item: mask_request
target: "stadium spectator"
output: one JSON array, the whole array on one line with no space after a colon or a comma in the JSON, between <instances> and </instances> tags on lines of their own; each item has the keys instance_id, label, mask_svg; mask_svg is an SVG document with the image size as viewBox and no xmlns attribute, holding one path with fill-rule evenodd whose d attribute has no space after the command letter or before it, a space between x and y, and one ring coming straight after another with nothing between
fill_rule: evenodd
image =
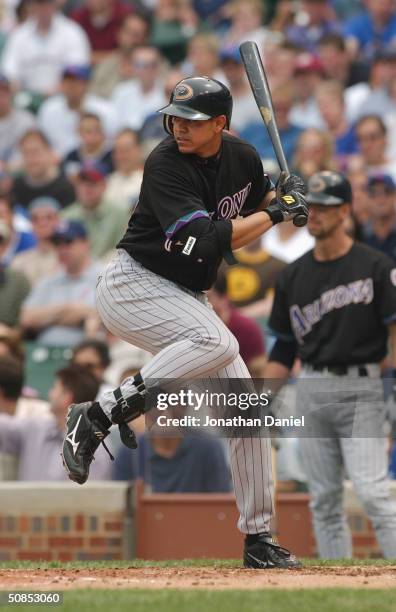
<instances>
[{"instance_id":1,"label":"stadium spectator","mask_svg":"<svg viewBox=\"0 0 396 612\"><path fill-rule=\"evenodd\" d=\"M330 170L335 169L336 165L333 153L334 146L331 137L327 132L313 128L304 131L299 137L296 145L295 154L292 163L293 171L306 179L316 172L322 170Z\"/></svg>"},{"instance_id":2,"label":"stadium spectator","mask_svg":"<svg viewBox=\"0 0 396 612\"><path fill-rule=\"evenodd\" d=\"M333 10L329 0L303 0L300 4L300 10L296 15L294 23L285 29L285 34L288 40L299 46L309 52L316 54L320 39L327 33L339 31L341 27Z\"/></svg>"},{"instance_id":3,"label":"stadium spectator","mask_svg":"<svg viewBox=\"0 0 396 612\"><path fill-rule=\"evenodd\" d=\"M66 175L72 179L77 176L83 166L93 165L101 168L101 171L105 176L113 171L113 162L111 152L108 145L102 123L98 115L84 111L80 118L79 125L79 131L80 143L78 147L67 154L62 163L62 167Z\"/></svg>"},{"instance_id":4,"label":"stadium spectator","mask_svg":"<svg viewBox=\"0 0 396 612\"><path fill-rule=\"evenodd\" d=\"M301 54L301 49L282 38L280 40L273 35L265 43L262 55L265 66L267 77L271 88L294 83L295 65L297 57Z\"/></svg>"},{"instance_id":5,"label":"stadium spectator","mask_svg":"<svg viewBox=\"0 0 396 612\"><path fill-rule=\"evenodd\" d=\"M34 118L29 112L16 108L13 104L13 97L10 83L6 76L0 73L0 160L1 168L12 170L17 160L17 150L20 138L29 129L33 128L35 124Z\"/></svg>"},{"instance_id":6,"label":"stadium spectator","mask_svg":"<svg viewBox=\"0 0 396 612\"><path fill-rule=\"evenodd\" d=\"M371 60L376 52L390 47L396 43L396 23L395 0L365 0L365 9L359 14L347 21L344 27L344 35L346 38L348 49L352 56L357 57L359 56Z\"/></svg>"},{"instance_id":7,"label":"stadium spectator","mask_svg":"<svg viewBox=\"0 0 396 612\"><path fill-rule=\"evenodd\" d=\"M85 0L82 6L71 13L71 18L78 23L85 32L89 40L92 51L91 59L93 64L101 63L117 46L117 33L124 19L132 10L131 5L128 5L120 0Z\"/></svg>"},{"instance_id":8,"label":"stadium spectator","mask_svg":"<svg viewBox=\"0 0 396 612\"><path fill-rule=\"evenodd\" d=\"M367 173L372 174L379 173L390 174L396 182L396 160L389 158L387 154L388 140L388 133L386 125L379 115L369 115L363 117L357 121L355 129L359 146L360 160L361 166Z\"/></svg>"},{"instance_id":9,"label":"stadium spectator","mask_svg":"<svg viewBox=\"0 0 396 612\"><path fill-rule=\"evenodd\" d=\"M284 38L284 33L288 27L293 25L296 11L296 6L292 0L278 0L275 2L274 11L269 23L269 26L271 33L280 34L280 37Z\"/></svg>"},{"instance_id":10,"label":"stadium spectator","mask_svg":"<svg viewBox=\"0 0 396 612\"><path fill-rule=\"evenodd\" d=\"M7 356L12 357L16 359L21 363L23 363L25 354L24 347L22 343L20 332L17 328L10 328L4 324L0 324L0 358Z\"/></svg>"},{"instance_id":11,"label":"stadium spectator","mask_svg":"<svg viewBox=\"0 0 396 612\"><path fill-rule=\"evenodd\" d=\"M22 393L23 381L23 367L22 362L10 355L0 355L0 419L13 419L16 412L18 399ZM5 451L0 441L0 481L17 480L18 470L18 458L14 453Z\"/></svg>"},{"instance_id":12,"label":"stadium spectator","mask_svg":"<svg viewBox=\"0 0 396 612\"><path fill-rule=\"evenodd\" d=\"M342 85L337 81L328 80L321 83L317 86L315 96L320 113L325 122L327 131L334 143L334 153L339 165L346 161L348 157L357 153L358 149L358 145L355 133L354 126L350 124L347 118L344 97L344 90Z\"/></svg>"},{"instance_id":13,"label":"stadium spectator","mask_svg":"<svg viewBox=\"0 0 396 612\"><path fill-rule=\"evenodd\" d=\"M291 123L304 129L310 129L312 128L323 129L325 124L320 114L315 97L315 91L319 84L323 79L323 69L321 63L315 56L306 53L302 53L296 57L294 78L295 90L295 98L293 106L290 113L290 119Z\"/></svg>"},{"instance_id":14,"label":"stadium spectator","mask_svg":"<svg viewBox=\"0 0 396 612\"><path fill-rule=\"evenodd\" d=\"M390 175L382 174L375 174L370 176L368 181L369 203L369 220L363 228L361 238L366 244L383 252L396 261L396 184L394 180Z\"/></svg>"},{"instance_id":15,"label":"stadium spectator","mask_svg":"<svg viewBox=\"0 0 396 612\"><path fill-rule=\"evenodd\" d=\"M57 372L54 384L49 394L51 413L47 418L38 417L24 418L0 413L0 451L13 455L19 459L17 477L18 481L63 481L68 478L61 461L60 454L68 406L72 403L90 401L94 400L97 394L99 383L97 379L85 369L69 366ZM110 479L110 465L105 451L102 447L95 457L96 461L92 467L92 477L97 480Z\"/></svg>"},{"instance_id":16,"label":"stadium spectator","mask_svg":"<svg viewBox=\"0 0 396 612\"><path fill-rule=\"evenodd\" d=\"M95 289L97 277L102 267L91 260L89 245L86 229L81 223L74 221L63 221L58 227L52 238L56 246L62 269L59 273L45 277L34 287L22 307L21 324L25 331L36 334L36 340L41 344L49 346L71 347L82 341L85 335L84 327L90 318L96 318L95 301Z\"/></svg>"},{"instance_id":17,"label":"stadium spectator","mask_svg":"<svg viewBox=\"0 0 396 612\"><path fill-rule=\"evenodd\" d=\"M329 79L338 81L345 87L349 87L363 82L367 82L369 77L369 68L367 63L357 60L353 60L348 52L345 39L340 33L330 33L323 36L320 40L318 46L318 56L322 65L324 74Z\"/></svg>"},{"instance_id":18,"label":"stadium spectator","mask_svg":"<svg viewBox=\"0 0 396 612\"><path fill-rule=\"evenodd\" d=\"M391 479L395 479L396 481L396 441L393 441L391 449L390 457L389 476Z\"/></svg>"},{"instance_id":19,"label":"stadium spectator","mask_svg":"<svg viewBox=\"0 0 396 612\"><path fill-rule=\"evenodd\" d=\"M133 209L137 201L139 195L143 174L143 154L138 135L133 129L126 128L119 133L115 139L112 153L114 168L114 172L108 175L106 189L104 197L109 200L115 202L129 211Z\"/></svg>"},{"instance_id":20,"label":"stadium spectator","mask_svg":"<svg viewBox=\"0 0 396 612\"><path fill-rule=\"evenodd\" d=\"M59 262L55 248L51 239L60 220L59 213L61 209L59 202L53 198L47 197L40 197L33 200L28 207L29 217L31 221L33 233L37 241L36 245L28 250L18 254L13 257L11 264L12 269L21 271L26 275L32 287L44 277L56 272L59 267Z\"/></svg>"},{"instance_id":21,"label":"stadium spectator","mask_svg":"<svg viewBox=\"0 0 396 612\"><path fill-rule=\"evenodd\" d=\"M108 138L113 137L116 121L114 111L110 102L88 92L88 87L91 71L90 66L68 66L63 69L60 93L49 98L41 105L38 114L38 122L41 129L60 158L62 158L72 150L78 148L79 142L79 130L80 116L84 113L91 113L99 117Z\"/></svg>"},{"instance_id":22,"label":"stadium spectator","mask_svg":"<svg viewBox=\"0 0 396 612\"><path fill-rule=\"evenodd\" d=\"M0 217L0 323L10 327L14 327L19 325L19 319L22 303L28 294L30 289L28 280L22 272L12 270L4 257L5 252L7 249L9 240L11 239L11 232L9 226Z\"/></svg>"},{"instance_id":23,"label":"stadium spectator","mask_svg":"<svg viewBox=\"0 0 396 612\"><path fill-rule=\"evenodd\" d=\"M150 38L151 44L157 48L161 54L170 64L175 65L184 59L188 40L193 36L197 29L199 20L197 15L192 7L190 2L181 2L178 0L158 0L155 5L152 14L151 33Z\"/></svg>"},{"instance_id":24,"label":"stadium spectator","mask_svg":"<svg viewBox=\"0 0 396 612\"><path fill-rule=\"evenodd\" d=\"M134 49L132 53L132 65L134 73L134 78L118 85L115 89L112 96L112 100L118 119L118 125L119 129L127 127L137 130L141 128L146 117L151 113L155 111L166 103L163 92L163 86L160 73L161 63L161 57L157 49L151 46L139 46Z\"/></svg>"},{"instance_id":25,"label":"stadium spectator","mask_svg":"<svg viewBox=\"0 0 396 612\"><path fill-rule=\"evenodd\" d=\"M129 220L130 212L126 207L119 204L117 200L113 202L105 198L106 180L100 168L90 165L84 165L78 175L76 182L77 201L62 213L64 218L80 222L87 228L90 246L92 255L96 258L102 257L110 252L121 238Z\"/></svg>"},{"instance_id":26,"label":"stadium spectator","mask_svg":"<svg viewBox=\"0 0 396 612\"><path fill-rule=\"evenodd\" d=\"M0 221L8 227L8 237L5 244L3 241L3 249L2 254L0 257L0 263L5 264L10 264L14 257L18 254L29 250L34 247L36 243L36 239L33 233L29 230L18 230L16 222L15 208L13 205L9 194L0 192Z\"/></svg>"},{"instance_id":27,"label":"stadium spectator","mask_svg":"<svg viewBox=\"0 0 396 612\"><path fill-rule=\"evenodd\" d=\"M89 339L83 341L73 348L73 352L71 360L71 364L87 368L102 384L105 377L105 370L109 367L111 362L109 349L107 343L94 339Z\"/></svg>"},{"instance_id":28,"label":"stadium spectator","mask_svg":"<svg viewBox=\"0 0 396 612\"><path fill-rule=\"evenodd\" d=\"M232 129L239 133L252 122L263 122L260 115L248 82L240 53L237 47L224 49L220 54L221 66L228 83L229 88L233 98Z\"/></svg>"},{"instance_id":29,"label":"stadium spectator","mask_svg":"<svg viewBox=\"0 0 396 612\"><path fill-rule=\"evenodd\" d=\"M166 135L163 124L163 116L159 113L153 112L146 118L140 131L139 132L139 139L142 147L144 160L149 154L152 150ZM164 95L166 99L169 99L172 92L177 83L183 79L184 75L181 70L173 69L167 74L164 85Z\"/></svg>"},{"instance_id":30,"label":"stadium spectator","mask_svg":"<svg viewBox=\"0 0 396 612\"><path fill-rule=\"evenodd\" d=\"M291 84L287 84L273 89L272 94L273 104L276 115L278 128L286 159L290 163L294 155L297 142L299 137L303 129L295 125L290 122L289 117L293 102L293 88ZM276 164L276 159L275 155L268 132L264 125L262 119L255 122L250 122L241 132L241 138L245 140L254 146L258 152L266 169Z\"/></svg>"},{"instance_id":31,"label":"stadium spectator","mask_svg":"<svg viewBox=\"0 0 396 612\"><path fill-rule=\"evenodd\" d=\"M141 477L153 493L221 493L231 491L231 483L229 471L221 441L211 436L204 435L184 436L157 435L153 432L148 432L139 437L139 445L136 453L132 453L127 447L122 446L115 460L113 476L113 480L132 480Z\"/></svg>"},{"instance_id":32,"label":"stadium spectator","mask_svg":"<svg viewBox=\"0 0 396 612\"><path fill-rule=\"evenodd\" d=\"M267 28L263 26L264 14L264 4L259 0L237 0L230 4L228 13L231 19L230 27L223 38L222 43L222 47L234 46L238 46L243 42L250 40L256 42L259 48L262 48L268 36L268 32Z\"/></svg>"},{"instance_id":33,"label":"stadium spectator","mask_svg":"<svg viewBox=\"0 0 396 612\"><path fill-rule=\"evenodd\" d=\"M90 60L90 47L88 39L80 26L58 12L56 0L31 0L30 15L26 22L16 28L10 35L6 43L2 58L2 68L5 74L15 86L45 96L54 94L59 84L63 67L67 65L75 65L88 64Z\"/></svg>"},{"instance_id":34,"label":"stadium spectator","mask_svg":"<svg viewBox=\"0 0 396 612\"><path fill-rule=\"evenodd\" d=\"M227 22L227 10L228 0L192 0L192 5L198 16L207 26L211 30L217 30L222 28Z\"/></svg>"},{"instance_id":35,"label":"stadium spectator","mask_svg":"<svg viewBox=\"0 0 396 612\"><path fill-rule=\"evenodd\" d=\"M62 208L74 201L75 195L73 186L61 171L46 136L40 130L27 130L20 141L20 149L23 161L22 174L16 177L12 189L12 193L15 203L26 210L33 199L43 196L53 197L61 204Z\"/></svg>"},{"instance_id":36,"label":"stadium spectator","mask_svg":"<svg viewBox=\"0 0 396 612\"><path fill-rule=\"evenodd\" d=\"M106 98L110 98L114 89L119 83L133 79L132 52L135 47L147 44L150 26L148 19L144 16L136 13L126 16L121 25L117 34L117 49L95 66L90 84L90 92L95 95Z\"/></svg>"},{"instance_id":37,"label":"stadium spectator","mask_svg":"<svg viewBox=\"0 0 396 612\"><path fill-rule=\"evenodd\" d=\"M368 177L365 171L358 168L355 170L351 170L348 174L348 178L351 184L353 195L352 209L356 227L356 239L360 239L360 228L369 221L370 215L370 199L368 193Z\"/></svg>"},{"instance_id":38,"label":"stadium spectator","mask_svg":"<svg viewBox=\"0 0 396 612\"><path fill-rule=\"evenodd\" d=\"M394 103L391 92L392 84L396 78L396 50L385 50L377 53L371 62L368 81L364 83L359 83L350 87L345 90L345 96L348 117L351 121L355 121L360 117L372 114L383 116L394 111Z\"/></svg>"},{"instance_id":39,"label":"stadium spectator","mask_svg":"<svg viewBox=\"0 0 396 612\"><path fill-rule=\"evenodd\" d=\"M230 330L237 340L239 345L240 354L247 367L252 378L261 378L263 373L266 362L266 353L263 335L259 326L253 319L245 315L241 314L239 310L233 306L227 296L227 281L225 276L221 274L218 278L213 287L208 291L208 298L216 313Z\"/></svg>"},{"instance_id":40,"label":"stadium spectator","mask_svg":"<svg viewBox=\"0 0 396 612\"><path fill-rule=\"evenodd\" d=\"M191 38L189 42L186 57L180 68L183 73L184 77L203 75L220 80L222 82L226 82L225 77L220 67L220 47L218 37L214 34L210 32L200 32Z\"/></svg>"}]
</instances>

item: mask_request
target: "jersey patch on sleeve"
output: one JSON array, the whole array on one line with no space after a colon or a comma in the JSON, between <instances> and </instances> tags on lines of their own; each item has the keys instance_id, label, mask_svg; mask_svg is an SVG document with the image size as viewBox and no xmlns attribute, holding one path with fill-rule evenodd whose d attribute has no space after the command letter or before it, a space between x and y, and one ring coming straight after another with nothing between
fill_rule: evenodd
<instances>
[{"instance_id":1,"label":"jersey patch on sleeve","mask_svg":"<svg viewBox=\"0 0 396 612\"><path fill-rule=\"evenodd\" d=\"M193 248L196 242L196 238L192 236L189 236L182 251L182 253L186 255L190 255Z\"/></svg>"}]
</instances>

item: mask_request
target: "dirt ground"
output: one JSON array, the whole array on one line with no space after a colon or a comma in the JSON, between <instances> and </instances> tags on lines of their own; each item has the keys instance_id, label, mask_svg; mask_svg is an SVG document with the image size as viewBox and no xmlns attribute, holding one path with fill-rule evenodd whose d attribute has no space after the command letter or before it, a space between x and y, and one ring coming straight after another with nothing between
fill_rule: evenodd
<instances>
[{"instance_id":1,"label":"dirt ground","mask_svg":"<svg viewBox=\"0 0 396 612\"><path fill-rule=\"evenodd\" d=\"M100 588L107 589L122 588L161 589L165 588L188 589L244 589L277 588L281 589L331 587L361 588L396 588L396 566L378 567L311 567L296 571L284 570L269 570L263 571L255 570L212 568L134 568L131 564L130 568L94 569L43 569L39 570L21 569L0 569L0 590L61 590L84 588Z\"/></svg>"}]
</instances>

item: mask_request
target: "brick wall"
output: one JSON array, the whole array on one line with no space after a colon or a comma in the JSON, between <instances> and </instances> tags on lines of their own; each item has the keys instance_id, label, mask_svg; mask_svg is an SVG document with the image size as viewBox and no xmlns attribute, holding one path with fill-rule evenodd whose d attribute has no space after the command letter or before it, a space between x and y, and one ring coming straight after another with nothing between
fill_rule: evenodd
<instances>
[{"instance_id":1,"label":"brick wall","mask_svg":"<svg viewBox=\"0 0 396 612\"><path fill-rule=\"evenodd\" d=\"M59 560L63 561L97 559L120 559L131 555L131 534L126 517L126 508L131 505L126 501L129 493L126 483L88 483L82 487L67 483L8 483L0 483L0 560L21 560L26 559Z\"/></svg>"},{"instance_id":2,"label":"brick wall","mask_svg":"<svg viewBox=\"0 0 396 612\"><path fill-rule=\"evenodd\" d=\"M188 496L171 496L143 494L138 494L137 509L138 526L135 520L135 502L131 491L125 482L99 482L87 483L82 487L69 483L32 483L2 482L0 488L0 560L52 560L127 559L135 557L135 535L138 554L144 558L158 558L160 548L162 558L175 558L176 548L180 548L182 528L191 526L191 513L202 509L202 519L197 523L203 530L199 537L196 551L190 550L192 539L188 537L190 557L200 556L211 515L218 537L224 530L227 516L229 524L224 535L227 545L222 548L221 539L216 540L215 557L230 557L230 541L235 539L235 550L231 556L238 556L242 540L235 527L237 515L232 495L214 496L225 504L226 512L219 512L212 495L194 496L199 497L188 510ZM280 494L278 502L278 534L282 543L304 556L315 556L316 547L312 532L308 507L309 497L304 494ZM345 506L352 531L355 557L372 558L381 556L372 528L357 500L350 483L345 484ZM393 497L396 501L396 480L392 485ZM170 517L178 527L172 529ZM149 547L154 537L155 545Z\"/></svg>"}]
</instances>

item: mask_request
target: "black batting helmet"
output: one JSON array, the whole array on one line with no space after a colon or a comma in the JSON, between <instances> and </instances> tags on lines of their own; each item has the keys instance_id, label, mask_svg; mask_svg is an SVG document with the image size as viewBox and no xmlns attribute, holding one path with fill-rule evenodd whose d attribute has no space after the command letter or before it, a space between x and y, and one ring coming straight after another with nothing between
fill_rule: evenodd
<instances>
[{"instance_id":1,"label":"black batting helmet","mask_svg":"<svg viewBox=\"0 0 396 612\"><path fill-rule=\"evenodd\" d=\"M171 117L179 117L192 120L205 120L222 115L226 115L226 129L229 129L232 111L232 97L227 87L219 81L203 76L205 77L191 77L181 80L175 87L171 95L169 105L157 111L164 114L164 128L169 134L173 134L173 130Z\"/></svg>"},{"instance_id":2,"label":"black batting helmet","mask_svg":"<svg viewBox=\"0 0 396 612\"><path fill-rule=\"evenodd\" d=\"M352 203L352 189L349 180L341 173L334 171L321 171L312 175L308 182L308 192L306 199L309 204L317 204L329 206L337 206L346 203Z\"/></svg>"}]
</instances>

